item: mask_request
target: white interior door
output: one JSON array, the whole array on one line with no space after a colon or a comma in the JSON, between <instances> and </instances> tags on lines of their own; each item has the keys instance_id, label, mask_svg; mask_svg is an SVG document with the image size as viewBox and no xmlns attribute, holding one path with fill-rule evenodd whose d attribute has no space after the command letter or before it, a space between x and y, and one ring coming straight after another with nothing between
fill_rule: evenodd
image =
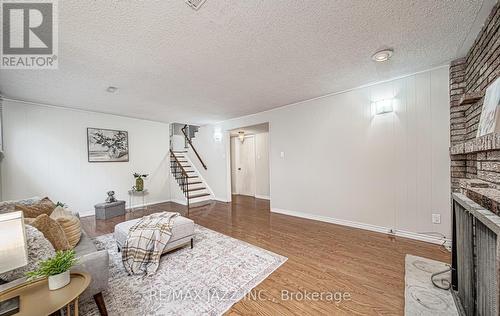
<instances>
[{"instance_id":1,"label":"white interior door","mask_svg":"<svg viewBox=\"0 0 500 316\"><path fill-rule=\"evenodd\" d=\"M238 140L235 141L236 145L235 147L236 151L239 151L235 154L236 162L236 181L237 193L242 195L255 196L256 173L255 170L255 140L254 136L246 136L243 143Z\"/></svg>"},{"instance_id":2,"label":"white interior door","mask_svg":"<svg viewBox=\"0 0 500 316\"><path fill-rule=\"evenodd\" d=\"M239 163L239 143L238 145L239 140L235 137L231 137L230 140L230 144L231 166L231 193L234 194L238 194L238 187L237 180L238 182L237 171L237 166Z\"/></svg>"}]
</instances>

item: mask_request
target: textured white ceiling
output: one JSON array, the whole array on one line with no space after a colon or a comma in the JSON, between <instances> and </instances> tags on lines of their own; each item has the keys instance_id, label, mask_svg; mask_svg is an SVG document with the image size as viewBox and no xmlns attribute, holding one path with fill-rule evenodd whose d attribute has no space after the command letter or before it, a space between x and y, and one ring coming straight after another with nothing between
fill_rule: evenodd
<instances>
[{"instance_id":1,"label":"textured white ceiling","mask_svg":"<svg viewBox=\"0 0 500 316\"><path fill-rule=\"evenodd\" d=\"M0 90L6 97L169 122L207 123L253 113L372 82L441 65L466 53L496 0L462 0L452 1L430 0L325 0L307 1L207 0L199 11L194 11L181 0L158 1L60 0L59 70L40 71L0 70ZM388 64L376 64L369 59L372 53L383 47L394 47L395 54ZM120 87L116 94L106 93L109 85Z\"/></svg>"}]
</instances>

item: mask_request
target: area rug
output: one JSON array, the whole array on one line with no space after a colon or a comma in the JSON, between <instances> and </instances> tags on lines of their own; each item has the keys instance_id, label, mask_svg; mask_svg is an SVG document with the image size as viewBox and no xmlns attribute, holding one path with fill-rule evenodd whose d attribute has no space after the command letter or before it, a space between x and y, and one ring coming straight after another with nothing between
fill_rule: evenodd
<instances>
[{"instance_id":1,"label":"area rug","mask_svg":"<svg viewBox=\"0 0 500 316\"><path fill-rule=\"evenodd\" d=\"M450 290L445 290L435 287L431 281L431 274L445 270L450 266L442 262L416 256L407 255L405 259L405 315L410 316L438 316L442 315L450 316L459 315ZM451 279L451 273L447 273L435 278L436 283L441 286L447 286Z\"/></svg>"},{"instance_id":2,"label":"area rug","mask_svg":"<svg viewBox=\"0 0 500 316\"><path fill-rule=\"evenodd\" d=\"M128 276L121 262L121 257L112 234L97 237L95 241L99 248L108 250L110 257L110 266L109 289L103 293L109 315L221 315L242 298L287 260L287 258L195 224L194 248L186 247L163 255L157 272L153 277L135 276ZM80 303L80 315L99 316L97 308L92 299Z\"/></svg>"}]
</instances>

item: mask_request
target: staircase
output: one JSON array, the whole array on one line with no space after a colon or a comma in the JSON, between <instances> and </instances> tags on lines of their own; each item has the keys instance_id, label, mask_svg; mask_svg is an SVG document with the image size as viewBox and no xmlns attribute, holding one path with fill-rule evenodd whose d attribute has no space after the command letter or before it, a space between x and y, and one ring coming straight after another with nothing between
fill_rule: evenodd
<instances>
[{"instance_id":1,"label":"staircase","mask_svg":"<svg viewBox=\"0 0 500 316\"><path fill-rule=\"evenodd\" d=\"M187 201L188 210L192 204L210 200L212 196L208 187L188 157L188 153L189 145L199 160L203 168L208 169L192 144L191 139L194 135L193 129L189 128L186 124L180 131L185 140L185 150L174 150L170 149L170 166L171 172L174 177Z\"/></svg>"}]
</instances>

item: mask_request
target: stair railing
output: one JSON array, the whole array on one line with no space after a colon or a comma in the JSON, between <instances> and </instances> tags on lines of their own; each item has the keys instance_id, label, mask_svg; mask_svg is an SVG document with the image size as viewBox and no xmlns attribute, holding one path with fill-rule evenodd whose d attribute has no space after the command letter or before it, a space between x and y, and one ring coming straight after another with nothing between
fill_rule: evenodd
<instances>
[{"instance_id":1,"label":"stair railing","mask_svg":"<svg viewBox=\"0 0 500 316\"><path fill-rule=\"evenodd\" d=\"M188 125L185 125L181 130L184 135L185 139L188 143L194 152L204 169L207 170L207 167L200 156L197 151L193 145L191 140L188 136L186 132L186 130L188 127Z\"/></svg>"},{"instance_id":2,"label":"stair railing","mask_svg":"<svg viewBox=\"0 0 500 316\"><path fill-rule=\"evenodd\" d=\"M172 173L173 174L183 193L186 197L187 201L188 214L189 216L189 209L190 205L189 198L189 178L187 173L182 165L175 155L171 148L170 151L170 165Z\"/></svg>"}]
</instances>

